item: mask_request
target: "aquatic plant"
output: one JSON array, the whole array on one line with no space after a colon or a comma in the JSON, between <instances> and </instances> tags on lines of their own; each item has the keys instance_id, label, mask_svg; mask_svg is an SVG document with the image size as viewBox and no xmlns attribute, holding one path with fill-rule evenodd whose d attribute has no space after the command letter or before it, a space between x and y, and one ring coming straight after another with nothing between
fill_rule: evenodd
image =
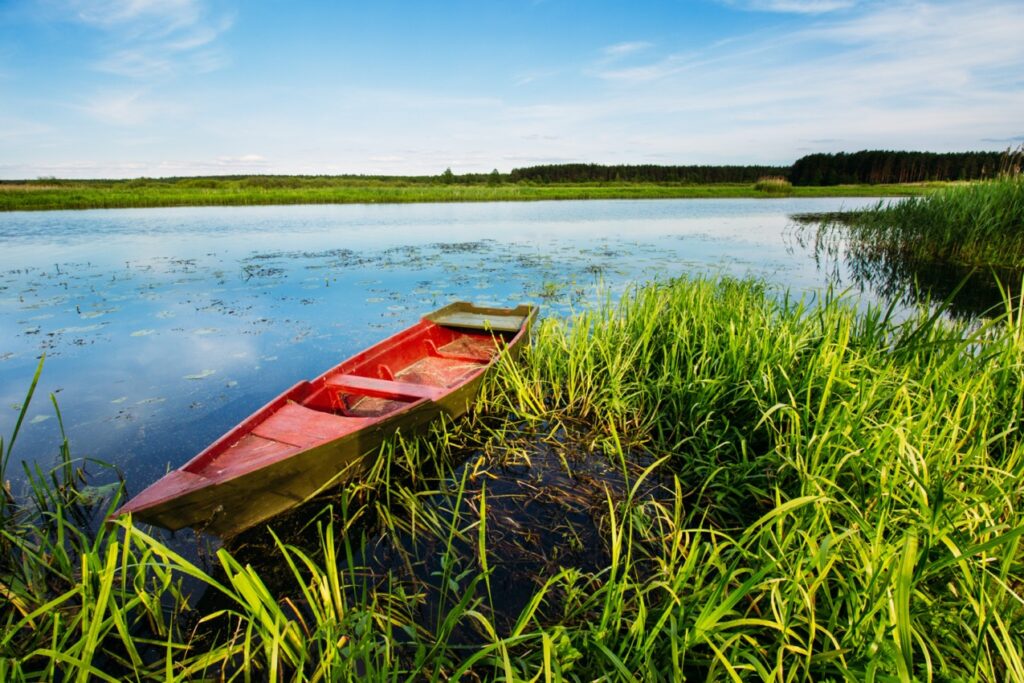
<instances>
[{"instance_id":1,"label":"aquatic plant","mask_svg":"<svg viewBox=\"0 0 1024 683\"><path fill-rule=\"evenodd\" d=\"M851 213L840 220L822 224L822 232L839 231L847 235L858 249L892 254L901 261L912 259L923 262L949 263L972 266L1024 267L1024 175L1003 175L990 181L953 185L924 196L910 198L891 203L881 202L873 209Z\"/></svg>"},{"instance_id":2,"label":"aquatic plant","mask_svg":"<svg viewBox=\"0 0 1024 683\"><path fill-rule=\"evenodd\" d=\"M811 304L773 295L761 283L726 280L681 280L651 286L565 321L545 320L521 363L503 364L488 382L474 418L437 427L427 438L398 438L384 447L365 477L218 552L214 569L202 571L129 522L74 534L68 506L22 502L18 508L51 521L34 532L4 534L4 590L13 597L3 615L0 668L6 679L103 678L383 679L620 680L1024 680L1024 511L1024 376L1024 309L972 324L951 323L931 311L897 324L880 308L861 312L833 297ZM187 582L206 588L201 602L188 598ZM45 576L15 584L8 576Z\"/></svg>"}]
</instances>

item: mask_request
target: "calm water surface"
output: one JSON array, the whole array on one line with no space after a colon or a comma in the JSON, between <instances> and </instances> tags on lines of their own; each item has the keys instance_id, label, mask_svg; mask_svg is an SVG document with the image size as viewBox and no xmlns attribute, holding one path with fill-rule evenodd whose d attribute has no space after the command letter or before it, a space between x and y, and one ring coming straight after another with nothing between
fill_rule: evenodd
<instances>
[{"instance_id":1,"label":"calm water surface","mask_svg":"<svg viewBox=\"0 0 1024 683\"><path fill-rule=\"evenodd\" d=\"M502 306L531 300L540 304L544 315L564 315L587 301L620 294L632 283L687 273L759 277L798 294L825 288L829 274L819 269L812 254L790 239L790 213L831 211L874 204L874 199L773 199L769 200L669 200L512 203L191 208L0 214L0 433L9 437L40 353L48 354L43 376L14 451L14 459L51 465L60 434L48 393L57 396L74 455L110 461L124 472L131 492L135 493L169 468L177 467L272 396L418 319L421 314L455 299Z\"/></svg>"}]
</instances>

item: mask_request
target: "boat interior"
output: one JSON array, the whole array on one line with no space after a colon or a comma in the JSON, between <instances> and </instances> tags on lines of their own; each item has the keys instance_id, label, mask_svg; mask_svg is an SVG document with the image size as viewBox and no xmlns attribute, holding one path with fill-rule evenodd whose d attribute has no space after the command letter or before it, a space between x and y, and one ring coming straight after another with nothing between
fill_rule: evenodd
<instances>
[{"instance_id":1,"label":"boat interior","mask_svg":"<svg viewBox=\"0 0 1024 683\"><path fill-rule=\"evenodd\" d=\"M285 457L295 452L358 430L422 400L436 400L484 369L515 335L516 331L464 329L425 321L402 333L375 345L310 382L302 382L261 410L183 467L182 471L208 477L228 477Z\"/></svg>"}]
</instances>

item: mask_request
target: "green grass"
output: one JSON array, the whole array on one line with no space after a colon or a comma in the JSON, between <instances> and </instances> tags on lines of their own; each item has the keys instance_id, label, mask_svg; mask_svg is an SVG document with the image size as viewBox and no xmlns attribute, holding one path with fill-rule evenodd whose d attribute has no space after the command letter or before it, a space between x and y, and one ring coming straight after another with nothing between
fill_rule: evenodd
<instances>
[{"instance_id":1,"label":"green grass","mask_svg":"<svg viewBox=\"0 0 1024 683\"><path fill-rule=\"evenodd\" d=\"M821 228L826 232L838 226L843 234L849 234L858 249L894 255L902 260L975 266L1024 268L1024 177L1018 174L984 182L951 185L922 197L913 197L893 203L881 203L872 210L857 212L841 218L841 223L825 223Z\"/></svg>"},{"instance_id":2,"label":"green grass","mask_svg":"<svg viewBox=\"0 0 1024 683\"><path fill-rule=\"evenodd\" d=\"M719 184L709 185L606 183L558 184L443 184L432 178L392 178L258 176L249 178L193 178L160 180L88 181L53 180L0 182L0 211L187 206L445 202L566 200L583 199L734 198L754 198L774 195L771 191L748 184ZM899 196L915 195L930 191L937 184L912 184L908 185L869 185L793 188L790 197Z\"/></svg>"},{"instance_id":3,"label":"green grass","mask_svg":"<svg viewBox=\"0 0 1024 683\"><path fill-rule=\"evenodd\" d=\"M35 477L35 496L4 504L2 587L9 599L0 634L0 672L5 680L226 678L240 680L671 680L1024 681L1024 442L1024 310L968 325L926 314L896 325L880 309L861 312L833 298L813 307L776 298L755 282L682 280L643 288L621 303L583 312L571 321L545 320L521 363L503 365L485 387L477 415L420 439L398 439L385 447L369 473L331 498L331 509L307 508L274 526L309 525L260 545L254 539L219 552L210 572L190 564L147 533L123 522L90 535L75 521L89 510L65 447L54 476ZM576 528L531 528L507 519L512 510L539 501L573 508ZM552 488L538 475L544 452L569 482ZM590 528L601 548L588 559L571 553ZM184 578L209 587L202 603L187 602ZM507 499L507 484L517 481L530 498ZM508 573L527 556L529 571L510 584ZM511 612L508 595L518 589L527 597ZM599 463L610 473L597 481L588 472ZM534 535L560 533L560 543Z\"/></svg>"}]
</instances>

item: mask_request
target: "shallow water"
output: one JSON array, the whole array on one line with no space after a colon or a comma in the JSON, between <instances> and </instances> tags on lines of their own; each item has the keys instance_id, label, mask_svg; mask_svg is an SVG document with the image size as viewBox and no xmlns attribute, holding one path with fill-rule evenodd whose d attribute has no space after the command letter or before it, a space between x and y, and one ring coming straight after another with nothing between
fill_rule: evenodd
<instances>
[{"instance_id":1,"label":"shallow water","mask_svg":"<svg viewBox=\"0 0 1024 683\"><path fill-rule=\"evenodd\" d=\"M49 466L56 456L60 432L47 394L56 394L74 455L96 457L119 466L133 493L189 457L279 392L415 321L421 314L457 299L504 306L529 300L541 304L543 315L566 315L581 304L621 293L632 283L687 273L761 277L782 289L804 294L828 286L830 273L818 268L813 253L789 237L789 214L832 211L874 204L874 199L775 199L767 200L672 200L511 203L190 208L0 214L0 433L9 437L40 353L48 354L43 376L12 457Z\"/></svg>"}]
</instances>

